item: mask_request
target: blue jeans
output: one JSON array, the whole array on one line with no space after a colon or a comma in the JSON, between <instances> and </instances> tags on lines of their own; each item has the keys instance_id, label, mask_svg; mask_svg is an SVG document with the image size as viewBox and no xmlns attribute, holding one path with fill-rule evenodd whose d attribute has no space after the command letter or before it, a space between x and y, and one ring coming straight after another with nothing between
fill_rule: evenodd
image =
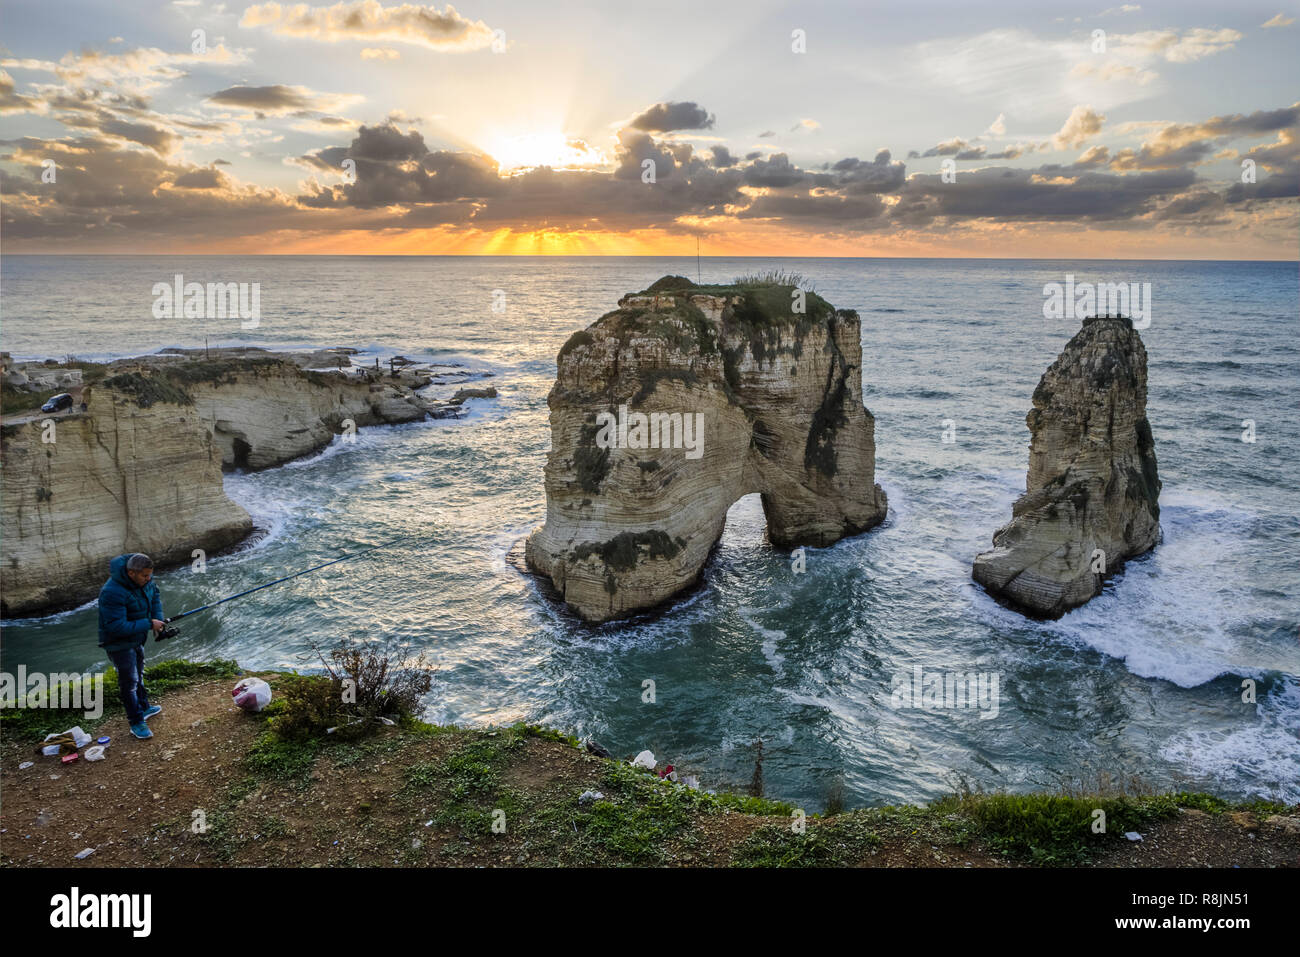
<instances>
[{"instance_id":1,"label":"blue jeans","mask_svg":"<svg viewBox=\"0 0 1300 957\"><path fill-rule=\"evenodd\" d=\"M120 697L126 711L129 724L133 725L143 721L143 714L150 707L143 681L144 659L143 645L124 650L107 652L118 673L119 689Z\"/></svg>"}]
</instances>

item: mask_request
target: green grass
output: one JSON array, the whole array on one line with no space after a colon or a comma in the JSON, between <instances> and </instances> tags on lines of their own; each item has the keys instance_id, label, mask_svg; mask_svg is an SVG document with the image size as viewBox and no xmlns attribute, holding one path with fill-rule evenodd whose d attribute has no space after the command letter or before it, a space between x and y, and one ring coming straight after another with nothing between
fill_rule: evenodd
<instances>
[{"instance_id":1,"label":"green grass","mask_svg":"<svg viewBox=\"0 0 1300 957\"><path fill-rule=\"evenodd\" d=\"M139 407L148 408L157 403L164 403L182 406L193 406L193 399L185 389L173 382L170 378L159 375L136 372L126 372L107 378L103 382L104 387L131 397Z\"/></svg>"},{"instance_id":2,"label":"green grass","mask_svg":"<svg viewBox=\"0 0 1300 957\"><path fill-rule=\"evenodd\" d=\"M639 532L623 532L606 542L586 542L576 545L569 556L570 561L580 562L596 555L610 569L620 572L628 572L635 568L640 559L642 546L646 549L646 560L672 559L679 553L685 542L680 539L676 542L666 533L658 529Z\"/></svg>"},{"instance_id":3,"label":"green grass","mask_svg":"<svg viewBox=\"0 0 1300 957\"><path fill-rule=\"evenodd\" d=\"M84 709L37 707L0 707L0 725L6 734L13 734L38 740L47 734L62 731L77 725L88 731L124 711L120 698L117 670L111 667L103 673L102 714L99 718L86 718ZM235 677L241 673L239 665L233 660L218 659L210 662L194 662L170 658L146 668L144 674L145 687L151 698L158 698L170 692L210 680ZM79 680L60 683L48 691L46 701L59 700L64 694L63 689L80 684Z\"/></svg>"},{"instance_id":4,"label":"green grass","mask_svg":"<svg viewBox=\"0 0 1300 957\"><path fill-rule=\"evenodd\" d=\"M68 390L60 388L32 392L12 387L4 384L0 389L0 411L7 415L16 414L37 410L42 405L51 398Z\"/></svg>"},{"instance_id":5,"label":"green grass","mask_svg":"<svg viewBox=\"0 0 1300 957\"><path fill-rule=\"evenodd\" d=\"M823 867L846 866L856 863L882 843L881 838L872 830L870 821L862 817L838 816L834 819L814 825L807 821L803 833L796 833L793 823L765 825L757 829L738 846L732 860L732 867Z\"/></svg>"},{"instance_id":6,"label":"green grass","mask_svg":"<svg viewBox=\"0 0 1300 957\"><path fill-rule=\"evenodd\" d=\"M304 788L309 784L311 773L324 742L314 738L303 741L289 741L278 737L273 729L267 729L256 739L244 759L244 767L251 774L259 778L295 784Z\"/></svg>"},{"instance_id":7,"label":"green grass","mask_svg":"<svg viewBox=\"0 0 1300 957\"><path fill-rule=\"evenodd\" d=\"M1074 796L1038 793L1034 794L964 794L943 799L930 805L929 811L941 814L955 814L971 822L973 833L995 850L1011 858L1040 865L1064 865L1085 863L1108 838L1112 839L1128 831L1138 831L1154 820L1175 815L1180 807L1177 796L1165 795L1144 797L1120 796ZM1094 833L1095 811L1105 812L1105 832Z\"/></svg>"}]
</instances>

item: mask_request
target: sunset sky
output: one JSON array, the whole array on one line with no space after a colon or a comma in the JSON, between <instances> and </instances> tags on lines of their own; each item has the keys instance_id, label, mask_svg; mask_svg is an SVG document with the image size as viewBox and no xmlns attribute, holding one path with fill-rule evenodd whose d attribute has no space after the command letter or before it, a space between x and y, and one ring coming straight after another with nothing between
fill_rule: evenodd
<instances>
[{"instance_id":1,"label":"sunset sky","mask_svg":"<svg viewBox=\"0 0 1300 957\"><path fill-rule=\"evenodd\" d=\"M117 2L4 2L0 7L0 176L4 252L239 253L694 254L698 236L704 255L1300 259L1300 11L1255 3L1094 5L1025 3L787 4L465 2L462 7L353 1L331 5L156 0ZM1243 160L1254 161L1255 182L1243 182Z\"/></svg>"}]
</instances>

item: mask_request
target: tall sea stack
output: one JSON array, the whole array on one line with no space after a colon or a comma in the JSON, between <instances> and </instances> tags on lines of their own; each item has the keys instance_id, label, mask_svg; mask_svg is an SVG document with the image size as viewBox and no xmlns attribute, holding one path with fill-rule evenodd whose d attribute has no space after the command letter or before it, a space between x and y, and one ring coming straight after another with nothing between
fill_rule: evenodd
<instances>
[{"instance_id":1,"label":"tall sea stack","mask_svg":"<svg viewBox=\"0 0 1300 957\"><path fill-rule=\"evenodd\" d=\"M761 282L702 287L680 277L664 277L642 293L623 296L617 309L573 336L559 352L557 380L548 397L552 442L545 470L546 520L525 545L528 565L548 577L571 608L587 621L606 621L656 605L695 582L723 529L728 508L743 495L760 492L770 540L779 547L824 546L877 525L886 514L886 497L874 480L874 420L862 403L859 317L791 284Z\"/></svg>"},{"instance_id":2,"label":"tall sea stack","mask_svg":"<svg viewBox=\"0 0 1300 957\"><path fill-rule=\"evenodd\" d=\"M993 595L1033 617L1057 618L1101 592L1104 579L1119 570L1124 561L1149 551L1160 539L1158 496L1160 489L1152 432L1146 415L1147 355L1140 337L1127 318L1089 317L1040 380L1026 421L1032 434L1025 494L1013 505L1013 519L993 536L994 548L976 556L972 576Z\"/></svg>"}]
</instances>

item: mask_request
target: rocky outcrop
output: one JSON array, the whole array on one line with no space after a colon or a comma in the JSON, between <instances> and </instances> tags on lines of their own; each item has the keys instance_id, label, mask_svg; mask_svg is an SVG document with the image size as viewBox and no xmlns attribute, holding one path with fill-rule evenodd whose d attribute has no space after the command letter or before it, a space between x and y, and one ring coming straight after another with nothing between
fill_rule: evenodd
<instances>
[{"instance_id":1,"label":"rocky outcrop","mask_svg":"<svg viewBox=\"0 0 1300 957\"><path fill-rule=\"evenodd\" d=\"M976 557L972 576L993 595L1032 616L1057 618L1101 592L1104 579L1118 571L1126 560L1149 551L1160 539L1158 494L1160 489L1152 432L1146 414L1148 356L1129 319L1100 317L1087 319L1040 381L1026 420L1032 434L1025 494L1014 504L1012 521L993 535L994 548Z\"/></svg>"},{"instance_id":2,"label":"rocky outcrop","mask_svg":"<svg viewBox=\"0 0 1300 957\"><path fill-rule=\"evenodd\" d=\"M222 470L271 468L325 447L339 434L367 426L461 415L463 402L481 393L470 389L443 403L416 392L436 379L406 359L402 370L321 371L320 366L349 366L346 350L326 350L298 355L241 349L166 353L102 365L82 363L88 379L71 414L46 415L33 410L6 415L2 431L3 494L0 498L0 531L4 552L0 567L0 610L6 617L70 608L94 598L107 575L108 559L125 551L145 551L162 567L189 562L194 547L212 553L239 541L254 529L249 515L223 494ZM35 369L56 376L61 368L41 363Z\"/></svg>"},{"instance_id":3,"label":"rocky outcrop","mask_svg":"<svg viewBox=\"0 0 1300 957\"><path fill-rule=\"evenodd\" d=\"M223 493L221 455L195 406L178 390L157 389L146 397L129 381L86 389L87 412L7 424L0 431L4 485L0 503L0 524L4 553L0 568L0 607L6 617L72 607L93 599L106 578L109 558L127 551L145 551L161 566L189 562L195 547L213 553L244 538L253 528L250 516Z\"/></svg>"},{"instance_id":4,"label":"rocky outcrop","mask_svg":"<svg viewBox=\"0 0 1300 957\"><path fill-rule=\"evenodd\" d=\"M268 358L189 363L181 378L202 418L211 429L226 468L257 470L276 466L324 448L340 433L367 426L418 421L429 417L433 410L406 384L385 374L347 376L340 373L305 371L288 359Z\"/></svg>"},{"instance_id":5,"label":"rocky outcrop","mask_svg":"<svg viewBox=\"0 0 1300 957\"><path fill-rule=\"evenodd\" d=\"M616 309L570 339L559 352L557 380L548 397L552 442L545 470L546 521L525 543L527 564L549 578L564 600L586 621L605 621L656 605L695 582L723 529L728 507L745 494L760 493L771 541L780 547L824 546L877 525L886 514L886 497L874 480L874 421L862 401L860 327L856 312L835 309L818 295L778 283L701 287L678 277L665 277L644 292L625 296Z\"/></svg>"}]
</instances>

